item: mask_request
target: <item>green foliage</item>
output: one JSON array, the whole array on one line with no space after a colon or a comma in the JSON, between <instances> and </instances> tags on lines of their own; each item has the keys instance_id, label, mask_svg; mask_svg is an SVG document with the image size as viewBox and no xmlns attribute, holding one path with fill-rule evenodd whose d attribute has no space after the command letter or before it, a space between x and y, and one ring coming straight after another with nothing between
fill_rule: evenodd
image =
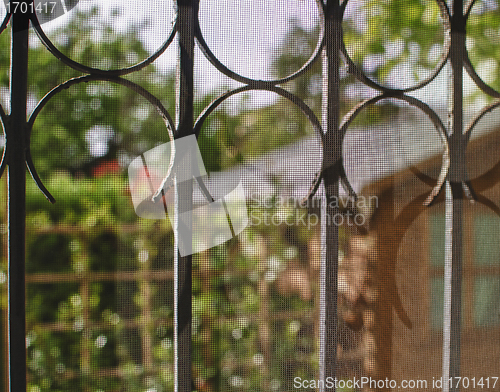
<instances>
[{"instance_id":1,"label":"green foliage","mask_svg":"<svg viewBox=\"0 0 500 392\"><path fill-rule=\"evenodd\" d=\"M27 286L27 341L29 390L34 392L57 391L167 391L173 389L173 280L167 276L173 267L173 235L169 222L139 219L134 212L126 179L126 165L133 157L169 139L164 124L152 106L134 92L110 82L92 82L74 86L50 100L36 120L30 145L38 172L58 203L50 205L29 177L27 183L27 272L31 278ZM293 390L293 378L314 379L318 365L317 334L314 330L316 279L309 264L311 244L318 230L300 225L267 225L262 222L249 227L237 238L193 257L193 378L198 391ZM431 1L370 1L349 3L361 5L343 23L346 48L353 58L373 79L387 85L411 74L417 82L435 66L442 43L442 27L437 6ZM223 105L211 114L204 125L198 141L207 171L221 171L313 133L309 121L294 104L280 98L273 105L250 109L244 99L236 115ZM96 8L88 15L79 14L50 37L57 37L61 51L77 61L94 67L117 68L131 65L149 55L139 39L140 26L133 26L124 34L118 33ZM491 85L499 88L498 58L498 7L489 7L495 2L478 1L469 21L468 48L472 62ZM30 97L36 102L61 82L80 75L64 65L37 43L30 51ZM273 64L275 77L282 78L300 69L317 45L319 29L306 30L294 21ZM78 172L97 155L92 153L91 130L104 140L116 143L119 171L91 179ZM174 75L162 73L152 64L139 73L126 76L160 98L171 115L174 111ZM321 118L322 98L321 58L301 77L283 86L306 102ZM341 73L341 114L345 114L361 98L352 92L360 84L343 69ZM303 216L306 210L272 205L268 207L250 205L251 219L272 215ZM396 112L393 104L370 107L358 120L361 125L385 121ZM283 276L288 267L306 271L307 285L283 286ZM8 87L8 49L0 52L0 85ZM195 113L199 113L215 98L211 93L195 102ZM8 48L10 35L8 30L0 35L0 47ZM161 279L145 279L146 274L158 273Z\"/></svg>"},{"instance_id":2,"label":"green foliage","mask_svg":"<svg viewBox=\"0 0 500 392\"><path fill-rule=\"evenodd\" d=\"M202 128L202 133L198 140L207 171L209 167L223 170L235 165L244 163L284 145L294 142L300 138L312 133L312 128L307 118L288 101L279 100L275 105L261 108L244 110L236 116L231 116L224 113L217 113L210 123Z\"/></svg>"},{"instance_id":3,"label":"green foliage","mask_svg":"<svg viewBox=\"0 0 500 392\"><path fill-rule=\"evenodd\" d=\"M477 73L486 84L500 92L500 51L499 46L500 38L499 34L500 26L500 10L498 1L476 1L472 9L467 25L467 39L466 44L469 57L473 66ZM473 94L473 99L482 99L477 89Z\"/></svg>"},{"instance_id":4,"label":"green foliage","mask_svg":"<svg viewBox=\"0 0 500 392\"><path fill-rule=\"evenodd\" d=\"M60 194L62 203L57 208L48 204L33 185L28 186L28 210L27 273L39 279L27 285L27 325L30 342L28 349L30 386L41 391L98 389L109 391L125 388L130 391L142 390L145 378L142 363L141 343L144 330L151 328L143 324L143 308L152 306L150 317L157 325L157 331L152 330L152 336L161 338L152 342L156 353L172 335L170 327L172 312L172 285L170 281L145 283L139 279L123 280L113 278L90 280L90 274L105 274L135 273L141 270L162 271L172 269L172 233L169 226L160 222L140 220L134 215L125 180L118 176L108 176L98 179L76 179L62 173L51 177L49 184L55 195ZM155 363L160 367L171 363L172 355L155 355ZM106 369L119 369L123 376L106 375ZM145 292L150 294L151 305L146 304ZM100 371L105 373L97 378L91 374ZM59 278L53 281L54 272Z\"/></svg>"},{"instance_id":5,"label":"green foliage","mask_svg":"<svg viewBox=\"0 0 500 392\"><path fill-rule=\"evenodd\" d=\"M415 79L410 85L423 79L437 64L444 39L444 30L440 16L440 11L436 2L430 1L380 1L370 0L359 4L357 3L348 8L349 17L346 18L343 26L345 30L344 39L347 51L354 62L362 67L366 74L372 77L380 83L394 87L401 87L410 80Z\"/></svg>"},{"instance_id":6,"label":"green foliage","mask_svg":"<svg viewBox=\"0 0 500 392\"><path fill-rule=\"evenodd\" d=\"M258 225L250 228L240 237L193 258L193 356L194 372L198 385L210 385L217 390L238 390L240 382L249 383L251 390L267 391L270 385L287 387L294 375L314 376L315 346L314 333L306 319L286 317L287 312L313 312L314 302L294 296L290 297L276 289L274 281L286 263L294 258L306 258L308 238L313 234L301 227L293 228ZM31 387L44 391L83 390L88 387L105 390L144 390L146 383L151 381L160 390L169 390L172 384L172 282L116 281L94 281L84 291L81 280L71 282L41 283L28 283L28 334L29 378ZM130 272L146 269L162 271L171 270L172 234L165 222L145 221L133 216L130 198L124 191L126 184L120 176L109 176L94 180L77 179L62 173L52 177L48 185L55 195L60 195L60 211L47 203L32 182L28 182L28 273L33 274L54 273L82 276L89 273ZM146 376L141 348L144 334L143 311L150 306L152 326L146 328L151 331L154 363L158 370L154 377ZM123 375L121 379L110 376L96 378L85 373L85 368L94 372L117 367ZM271 332L268 355L262 352L262 325L267 325ZM280 213L274 205L266 210L267 214ZM146 291L153 297L149 305L146 301ZM125 326L136 322L137 327ZM267 316L261 313L267 307ZM263 288L269 293L263 296Z\"/></svg>"},{"instance_id":7,"label":"green foliage","mask_svg":"<svg viewBox=\"0 0 500 392\"><path fill-rule=\"evenodd\" d=\"M165 125L153 106L132 90L111 82L89 82L76 85L58 94L48 102L36 120L31 140L31 149L39 174L44 178L56 169L77 171L96 156L92 149L92 137L105 144L111 140L119 148L113 159L118 158L123 166L131 158L159 144L169 140ZM111 20L104 18L101 11L95 6L89 15L75 13L68 25L50 33L49 37L59 42L58 49L72 59L86 65L108 69L114 69L130 66L148 57L148 53L139 39L139 26L130 26L130 30L121 34L114 30ZM60 62L41 45L33 33L30 40L35 44L30 53L29 76L30 94L37 102L51 89L63 82L80 74ZM139 73L126 76L129 80L136 82L152 94L163 98L163 103L167 110L173 111L174 76L161 73L152 64ZM100 156L108 152L108 147L101 147ZM1 37L7 41L9 35L4 33ZM46 155L47 150L55 153Z\"/></svg>"}]
</instances>

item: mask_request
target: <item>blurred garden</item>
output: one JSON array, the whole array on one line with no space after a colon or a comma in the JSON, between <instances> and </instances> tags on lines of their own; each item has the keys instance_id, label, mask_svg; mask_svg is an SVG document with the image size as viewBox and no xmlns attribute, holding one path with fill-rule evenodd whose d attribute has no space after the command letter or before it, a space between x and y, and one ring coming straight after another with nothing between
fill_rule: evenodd
<instances>
[{"instance_id":1,"label":"blurred garden","mask_svg":"<svg viewBox=\"0 0 500 392\"><path fill-rule=\"evenodd\" d=\"M168 220L146 220L136 216L131 200L126 167L135 156L168 140L164 122L153 106L129 89L109 82L89 82L73 86L51 99L37 117L31 140L31 150L38 173L56 200L54 205L49 204L27 173L27 311L28 390L32 392L53 391L173 391L173 233ZM236 239L193 257L193 377L196 390L280 390L293 382L293 375L313 376L317 361L314 322L316 307L308 274L296 289L289 282L277 287L275 281L290 265L308 272L309 242L314 234L300 227L250 227ZM221 171L242 162L248 156L257 156L310 133L305 117L289 105L242 110L233 116L224 108L213 113L206 122L198 141L207 172ZM60 50L78 62L114 68L129 66L149 55L139 36L141 26L131 26L122 34L104 17L105 11L96 6L86 13L74 9L69 23L51 31L51 37L57 37ZM62 82L80 75L49 54L32 33L29 70L30 77L29 110L48 92ZM167 111L175 111L175 73L161 71L153 65L128 78L161 99ZM7 347L6 324L6 239L4 235L3 251L2 360L4 366ZM7 49L0 53L1 70L0 81L6 94L9 82ZM3 233L7 230L5 176L1 181ZM197 114L215 97L215 93L201 96L196 102ZM0 35L1 47L9 48L9 29ZM99 31L102 39L96 39L93 31ZM301 122L293 123L287 119L299 118Z\"/></svg>"},{"instance_id":2,"label":"blurred garden","mask_svg":"<svg viewBox=\"0 0 500 392\"><path fill-rule=\"evenodd\" d=\"M153 106L132 90L111 82L88 82L74 85L50 100L37 117L31 138L31 150L38 173L57 202L51 206L27 174L27 312L28 392L102 391L161 392L173 390L173 248L174 236L168 220L145 220L134 214L126 168L135 157L169 139L164 122ZM192 345L194 389L200 392L231 391L291 391L294 378L315 379L318 371L319 286L321 251L320 226L284 225L276 226L254 225L226 243L193 256L193 294ZM444 38L436 2L416 0L409 2L351 1L344 18L344 38L349 54L375 80L389 85L395 74L409 68L416 81L425 78L425 73L437 65ZM198 142L208 173L226 170L313 135L313 127L300 109L280 96L265 106L252 104L249 95L217 109L205 121ZM57 40L58 48L77 62L112 69L130 66L151 55L141 37L142 24L130 25L126 31L117 30L111 20L121 12L117 9L108 14L97 6L84 13L76 7L68 16L68 22L52 29L50 36ZM50 54L33 33L30 38L29 111L56 85L80 75ZM270 72L279 79L299 69L315 50L320 36L319 25L308 30L292 19L284 40L276 48ZM155 63L126 77L159 98L168 111L175 114L175 71L160 69ZM6 175L0 180L0 229L3 235L0 280L2 293L1 386L6 392L7 242ZM304 75L284 84L284 88L301 98L321 118L323 86L321 61L316 61ZM487 39L492 23L498 31L500 18L486 21L471 18L471 59L478 64L500 47ZM357 103L370 95L342 63L341 78L341 114L346 114ZM10 28L0 35L0 92L3 106L8 110ZM384 101L358 117L358 127L382 122L400 107ZM309 212L297 206L257 205L247 204L251 214L303 215ZM212 92L196 94L194 115L198 116L227 86L217 86ZM468 94L471 105L485 100L477 90ZM360 337L346 332L345 349ZM492 71L492 85L499 87L500 73ZM345 245L347 235L341 227L341 245ZM353 16L364 7L364 19ZM394 21L410 21L403 26Z\"/></svg>"}]
</instances>

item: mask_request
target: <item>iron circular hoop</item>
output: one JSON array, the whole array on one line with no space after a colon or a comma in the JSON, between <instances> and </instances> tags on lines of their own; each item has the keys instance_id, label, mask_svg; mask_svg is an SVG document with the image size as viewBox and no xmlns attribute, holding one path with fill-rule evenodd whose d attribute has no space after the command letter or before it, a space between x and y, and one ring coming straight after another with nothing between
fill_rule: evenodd
<instances>
[{"instance_id":1,"label":"iron circular hoop","mask_svg":"<svg viewBox=\"0 0 500 392\"><path fill-rule=\"evenodd\" d=\"M366 75L361 69L350 57L347 51L344 40L341 41L341 51L344 57L348 67L348 72L352 74L361 82L366 85L384 93L391 92L407 93L422 88L434 80L441 71L448 59L451 48L451 18L449 10L445 0L435 0L437 3L440 9L444 27L445 28L444 35L443 49L439 61L429 75L421 81L416 84L416 85L400 89L387 87L381 84L376 82ZM342 16L343 16L349 0L344 0L342 4Z\"/></svg>"},{"instance_id":2,"label":"iron circular hoop","mask_svg":"<svg viewBox=\"0 0 500 392\"><path fill-rule=\"evenodd\" d=\"M213 66L222 73L234 80L245 84L252 85L257 84L261 88L264 86L272 86L285 83L300 76L310 68L320 56L324 45L325 27L324 7L322 0L315 0L317 6L319 10L320 22L320 32L318 42L315 49L310 57L302 67L288 76L280 79L270 80L259 80L246 77L232 71L221 62L210 49L203 36L198 18L196 18L195 33L197 43L201 51Z\"/></svg>"},{"instance_id":3,"label":"iron circular hoop","mask_svg":"<svg viewBox=\"0 0 500 392\"><path fill-rule=\"evenodd\" d=\"M374 104L384 99L397 99L405 102L421 111L430 119L439 135L444 145L445 150L443 154L443 164L437 181L413 167L414 174L425 183L434 187L426 201L429 205L438 194L445 181L448 171L450 163L449 152L448 138L446 133L446 129L438 115L425 103L413 97L403 94L382 94L373 98L367 99L356 106L345 116L340 128L341 138L343 142L349 126L361 111L367 107Z\"/></svg>"},{"instance_id":4,"label":"iron circular hoop","mask_svg":"<svg viewBox=\"0 0 500 392\"><path fill-rule=\"evenodd\" d=\"M293 94L277 86L273 86L266 88L261 88L249 85L246 85L224 93L214 100L204 109L195 122L194 129L194 133L198 139L203 125L210 114L223 102L232 96L246 91L261 90L273 92L285 98L297 106L308 119L321 141L322 151L324 151L325 138L320 121L318 119L312 110L299 98ZM319 167L318 172L322 169Z\"/></svg>"},{"instance_id":5,"label":"iron circular hoop","mask_svg":"<svg viewBox=\"0 0 500 392\"><path fill-rule=\"evenodd\" d=\"M57 86L50 91L40 100L28 119L28 128L30 133L38 115L51 98L60 92L69 88L74 85L86 82L101 81L116 83L128 88L139 94L154 106L162 117L169 131L176 129L172 118L160 100L143 88L135 83L125 79L117 77L110 78L109 76L95 75L85 75L71 79ZM173 141L174 137L173 133L169 132L170 141Z\"/></svg>"},{"instance_id":6,"label":"iron circular hoop","mask_svg":"<svg viewBox=\"0 0 500 392\"><path fill-rule=\"evenodd\" d=\"M234 95L247 91L257 90L273 92L285 98L297 106L308 119L321 141L322 152L324 151L325 139L325 135L323 132L322 127L320 122L312 110L305 104L303 100L293 94L282 88L277 86L259 87L250 85L246 85L227 92L214 99L202 112L196 120L194 127L194 133L197 139L199 137L202 128L205 121L212 112L223 102ZM347 183L347 178L342 177L342 180ZM318 167L318 174L321 173L321 167Z\"/></svg>"},{"instance_id":7,"label":"iron circular hoop","mask_svg":"<svg viewBox=\"0 0 500 392\"><path fill-rule=\"evenodd\" d=\"M221 95L211 102L201 113L195 122L194 129L194 134L198 137L201 131L202 126L209 115L224 101L234 95L247 91L252 91L257 90L273 92L287 99L301 109L302 113L307 117L314 129L320 137L322 144L323 144L325 136L323 132L321 124L319 120L312 110L298 97L282 88L275 86L271 86L266 88L262 88L250 85L246 85L227 92Z\"/></svg>"},{"instance_id":8,"label":"iron circular hoop","mask_svg":"<svg viewBox=\"0 0 500 392\"><path fill-rule=\"evenodd\" d=\"M144 60L132 66L120 69L110 70L104 70L87 66L79 63L71 59L60 51L45 34L35 13L30 17L34 29L40 40L49 51L49 52L68 66L80 72L88 74L98 75L121 76L137 71L141 70L152 63L164 53L175 37L177 30L177 24L175 20L173 23L172 30L169 36L162 46L153 54Z\"/></svg>"},{"instance_id":9,"label":"iron circular hoop","mask_svg":"<svg viewBox=\"0 0 500 392\"><path fill-rule=\"evenodd\" d=\"M500 101L497 101L483 108L479 114L470 122L466 129L465 134L467 141L469 141L471 137L473 131L476 126L481 120L485 115L500 107ZM486 173L481 174L473 179L468 181L472 183L476 181L477 182L482 183L484 178L486 181L486 183L491 182L491 178L488 174L491 170L495 170L496 166L500 168L500 159L493 167L485 172ZM483 186L479 185L477 190L480 191L487 188ZM476 190L476 187L473 187L473 190ZM469 146L468 142L466 146Z\"/></svg>"},{"instance_id":10,"label":"iron circular hoop","mask_svg":"<svg viewBox=\"0 0 500 392\"><path fill-rule=\"evenodd\" d=\"M464 62L464 66L466 70L469 75L480 89L485 93L491 96L496 98L500 98L500 92L491 87L485 82L483 80L477 73L475 69L470 60L468 51L466 46L465 51ZM476 3L476 0L470 0L466 7L465 14L466 20L468 20L473 7Z\"/></svg>"},{"instance_id":11,"label":"iron circular hoop","mask_svg":"<svg viewBox=\"0 0 500 392\"><path fill-rule=\"evenodd\" d=\"M467 139L470 139L471 135L472 132L474 128L485 115L497 108L500 107L500 101L496 101L482 109L480 113L471 121L467 128L465 132Z\"/></svg>"},{"instance_id":12,"label":"iron circular hoop","mask_svg":"<svg viewBox=\"0 0 500 392\"><path fill-rule=\"evenodd\" d=\"M175 152L174 133L175 125L169 113L159 99L137 84L123 78L98 75L85 75L67 81L59 85L47 93L39 102L29 117L27 124L27 145L28 147L27 162L28 167L33 177L44 194L49 196L53 199L51 195L42 184L34 166L29 149L32 128L38 115L48 102L52 98L58 93L73 86L84 82L99 81L111 82L119 84L139 94L155 107L158 112L161 116L167 128L171 150L169 166L167 176L169 176L175 159Z\"/></svg>"},{"instance_id":13,"label":"iron circular hoop","mask_svg":"<svg viewBox=\"0 0 500 392\"><path fill-rule=\"evenodd\" d=\"M12 15L11 13L6 13L6 14L1 25L0 26L0 34L5 30L9 22Z\"/></svg>"}]
</instances>

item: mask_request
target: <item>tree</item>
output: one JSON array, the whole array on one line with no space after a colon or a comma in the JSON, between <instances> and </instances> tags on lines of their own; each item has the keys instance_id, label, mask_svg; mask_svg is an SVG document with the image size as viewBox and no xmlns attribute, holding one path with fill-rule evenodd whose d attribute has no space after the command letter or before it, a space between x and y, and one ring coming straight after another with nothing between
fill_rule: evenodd
<instances>
[{"instance_id":1,"label":"tree","mask_svg":"<svg viewBox=\"0 0 500 392\"><path fill-rule=\"evenodd\" d=\"M430 76L441 60L445 38L445 28L441 9L435 1L416 0L404 2L370 0L366 1L348 2L342 25L345 48L349 56L364 74L377 83L390 88L405 88L415 85ZM500 22L500 9L497 1L477 1L472 8L467 25L467 46L469 58L478 75L491 87L500 92L500 57L498 47L497 31ZM317 44L319 33L319 27L309 30L302 28L299 23L291 21L291 27L283 41L277 48L277 54L273 63L274 75L278 78L285 77L302 66L313 52ZM321 116L322 72L321 60L313 65L311 69L300 78L288 83L286 87L292 92L305 100L318 116ZM340 73L341 81L341 115L344 115L362 100L372 96L375 92L357 80L348 70L347 64L342 60ZM396 106L384 100L372 108L368 108L358 116L358 125L370 125L386 120L395 114ZM465 89L467 103L482 103L492 101L493 97L487 97L475 87ZM446 90L439 86L435 87L440 90Z\"/></svg>"},{"instance_id":2,"label":"tree","mask_svg":"<svg viewBox=\"0 0 500 392\"><path fill-rule=\"evenodd\" d=\"M56 170L79 170L96 158L108 154L110 147L114 147L112 159L118 159L123 168L135 156L158 144L169 140L165 125L153 106L134 91L111 82L91 82L75 85L53 97L44 108L36 120L31 140L31 148L37 169L43 179ZM83 64L108 69L113 69L130 66L149 55L139 37L140 26L133 26L123 35L113 29L112 22L101 15L102 11L94 7L89 16L73 10L68 25L50 34L58 43L58 49L72 59ZM42 46L33 33L31 39L34 46L30 52L29 76L30 95L33 101L38 101L51 89L63 82L80 74L59 61ZM126 75L127 79L137 82L147 90L161 99L167 110L173 111L173 75L160 73L153 64L136 74ZM3 44L7 46L8 34L2 34ZM100 39L96 41L94 31L99 31ZM46 153L54 150L53 154Z\"/></svg>"},{"instance_id":3,"label":"tree","mask_svg":"<svg viewBox=\"0 0 500 392\"><path fill-rule=\"evenodd\" d=\"M58 201L55 207L49 206L30 181L28 185L28 227L34 234L28 245L28 272L85 272L136 271L146 267L157 270L171 268L173 234L159 222L136 223L124 177L126 165L132 157L168 140L163 121L145 100L130 90L109 82L92 82L71 87L49 102L36 121L31 142L32 151L39 174ZM301 319L272 320L272 313L266 312L250 322L248 316L264 308L292 314L307 309L312 312L315 304L306 296L279 285L278 275L289 268L306 270L310 240L314 233L304 227L251 227L243 237L194 258L194 329L200 332L194 339L197 388L239 388L240 379L231 379L233 370L251 379L251 388L263 391L266 384L291 388L291 374L314 378L314 334L309 323ZM416 0L409 2L366 1L359 15L348 9L344 26L346 47L353 58L370 76L387 85L402 64L409 64L417 79L436 64L435 52L439 50L439 12L433 2ZM312 133L309 122L292 103L280 98L274 105L250 110L243 105L238 115L229 115L223 106L208 118L200 135L199 144L207 171L222 170ZM139 37L140 26L133 26L124 34L117 33L110 22L99 17L99 9L95 8L90 15L76 14L57 34L60 49L74 59L89 65L115 68L129 65L148 55ZM120 382L115 379L95 385L85 379L78 384L63 376L82 367L77 359L82 346L76 329L68 334L30 331L27 341L30 358L30 375L34 390L65 390L90 386L94 389L117 390ZM121 286L99 282L88 288L89 314L93 322L124 328L120 320L139 320L146 292L153 297L155 317L163 321L172 317L172 305L168 300L169 285L146 285L142 282L131 282ZM29 287L28 322L56 321L78 326L83 313L82 298L75 284L59 284L42 289ZM139 332L127 332L124 345L112 334L95 334L86 341L97 367L113 367L120 361L126 381L137 390L145 388L150 377L136 366L142 354L131 342L140 340ZM30 51L30 94L34 103L59 83L80 75L57 60L39 44ZM300 68L316 46L319 30L305 30L293 23L274 64L276 77L283 77ZM170 112L174 112L174 76L162 73L152 65L138 73L127 76L158 97ZM321 61L317 61L308 72L284 87L305 101L320 118L321 114ZM153 356L160 365L159 383L165 389L172 385L170 363L173 354L170 323L155 326ZM471 26L478 26L473 47L473 62L488 58L495 45L484 46L481 37L491 33L480 17L497 9L488 9L471 18ZM100 156L118 160L121 173L97 179L70 177L67 172L95 175ZM352 75L342 72L342 112L346 113L361 97L351 94L352 86L359 86ZM0 84L8 86L8 50L0 51ZM304 214L299 209L255 208L257 214ZM264 320L273 332L273 339L261 339L259 320ZM381 109L365 117L366 125L385 118L387 110ZM196 113L200 112L215 98L210 93L196 102ZM64 225L80 227L72 233L49 232ZM112 302L116 291L123 295L120 309ZM0 46L8 47L9 34L5 32L0 37ZM118 230L125 223L136 228L133 234ZM102 31L102 40L90 38L93 29ZM263 377L261 370L268 365L271 372ZM297 352L302 356L300 360L291 359Z\"/></svg>"}]
</instances>

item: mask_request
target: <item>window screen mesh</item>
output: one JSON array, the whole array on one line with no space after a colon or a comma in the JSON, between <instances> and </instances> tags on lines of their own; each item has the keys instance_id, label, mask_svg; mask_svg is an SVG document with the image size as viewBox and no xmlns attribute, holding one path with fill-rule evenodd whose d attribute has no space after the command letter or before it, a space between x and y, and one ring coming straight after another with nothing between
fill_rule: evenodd
<instances>
[{"instance_id":1,"label":"window screen mesh","mask_svg":"<svg viewBox=\"0 0 500 392\"><path fill-rule=\"evenodd\" d=\"M27 173L26 258L26 335L28 391L155 391L176 391L176 356L179 352L174 331L178 321L174 298L188 295L191 308L191 384L179 390L214 391L265 391L322 390L357 391L388 390L500 390L500 294L498 148L500 143L499 2L482 0L466 6L465 38L451 21L457 7L440 0L344 1L337 10L333 1L297 0L193 0L192 25L181 27L181 17L191 2L166 1L70 0L32 3L39 18L39 38L32 27L29 38L28 115L33 118L29 149L38 175L58 202L51 206ZM1 389L8 391L7 289L8 259L7 176L0 181L2 242ZM10 26L0 34L0 102L6 114L10 113ZM192 285L187 292L178 292L175 262L192 263ZM458 351L445 343L457 324L447 324L449 301L460 308ZM179 137L177 126L192 108L190 125L198 140ZM196 40L192 59L181 35L190 29ZM462 141L453 139L458 109L464 122ZM338 263L337 291L327 284L332 263ZM456 352L460 358L460 380L447 370ZM335 361L324 350L335 336ZM193 200L188 212L175 209L186 199ZM448 279L460 264L459 285ZM18 3L4 2L2 17ZM192 183L192 194L181 191L182 183ZM337 307L337 316L330 319L326 310ZM159 188L159 203L150 200Z\"/></svg>"}]
</instances>

